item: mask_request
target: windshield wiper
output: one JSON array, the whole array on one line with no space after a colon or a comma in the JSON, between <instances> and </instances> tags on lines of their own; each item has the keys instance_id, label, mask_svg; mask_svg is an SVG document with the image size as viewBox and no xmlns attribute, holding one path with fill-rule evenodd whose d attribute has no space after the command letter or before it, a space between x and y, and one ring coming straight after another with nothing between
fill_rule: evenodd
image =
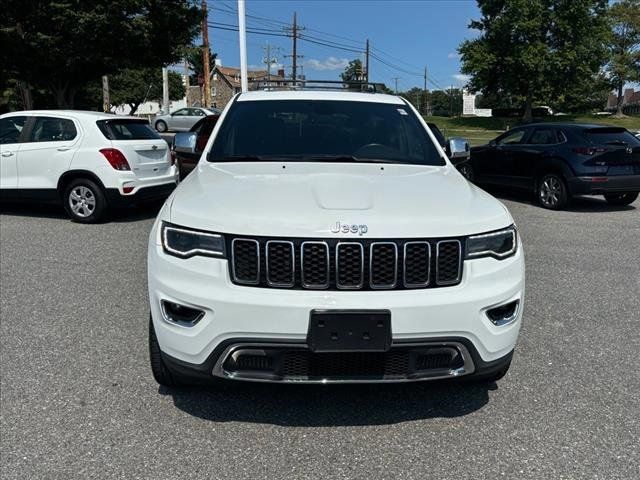
<instances>
[{"instance_id":1,"label":"windshield wiper","mask_svg":"<svg viewBox=\"0 0 640 480\"><path fill-rule=\"evenodd\" d=\"M265 156L255 155L250 155L238 154L236 155L229 155L224 157L220 159L212 159L211 162L234 162L238 161L257 162L282 161L287 161L292 159L281 156L273 156L269 155Z\"/></svg>"},{"instance_id":2,"label":"windshield wiper","mask_svg":"<svg viewBox=\"0 0 640 480\"><path fill-rule=\"evenodd\" d=\"M385 159L367 158L363 158L345 154L341 155L321 154L323 155L314 155L304 156L301 161L316 161L339 162L367 163L399 163L394 160Z\"/></svg>"}]
</instances>

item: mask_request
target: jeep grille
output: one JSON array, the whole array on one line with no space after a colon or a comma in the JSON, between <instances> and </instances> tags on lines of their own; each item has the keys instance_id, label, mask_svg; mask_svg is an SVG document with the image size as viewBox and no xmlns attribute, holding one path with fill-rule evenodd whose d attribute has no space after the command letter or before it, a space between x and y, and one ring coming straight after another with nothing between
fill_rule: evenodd
<instances>
[{"instance_id":1,"label":"jeep grille","mask_svg":"<svg viewBox=\"0 0 640 480\"><path fill-rule=\"evenodd\" d=\"M361 290L381 290L429 288L456 285L461 281L463 264L462 244L459 239L389 240L360 240L253 238L238 237L230 240L231 253L230 272L232 281L237 284L249 286L296 289Z\"/></svg>"}]
</instances>

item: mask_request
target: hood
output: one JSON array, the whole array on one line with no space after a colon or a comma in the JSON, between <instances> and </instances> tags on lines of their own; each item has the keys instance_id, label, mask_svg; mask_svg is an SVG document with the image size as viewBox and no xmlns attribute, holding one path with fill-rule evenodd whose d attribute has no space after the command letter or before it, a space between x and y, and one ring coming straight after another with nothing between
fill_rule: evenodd
<instances>
[{"instance_id":1,"label":"hood","mask_svg":"<svg viewBox=\"0 0 640 480\"><path fill-rule=\"evenodd\" d=\"M510 215L501 203L480 189L467 182L453 167L434 167L411 165L354 164L251 162L212 164L203 161L176 190L172 203L169 220L177 225L222 233L259 236L303 237L324 237L405 238L459 236L499 229L513 223Z\"/></svg>"}]
</instances>

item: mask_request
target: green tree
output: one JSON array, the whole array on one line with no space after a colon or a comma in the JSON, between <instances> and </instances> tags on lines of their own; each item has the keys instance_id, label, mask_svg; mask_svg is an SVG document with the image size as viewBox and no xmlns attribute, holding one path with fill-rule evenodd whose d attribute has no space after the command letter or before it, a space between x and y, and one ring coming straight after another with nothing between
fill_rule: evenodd
<instances>
[{"instance_id":1,"label":"green tree","mask_svg":"<svg viewBox=\"0 0 640 480\"><path fill-rule=\"evenodd\" d=\"M76 93L83 85L107 74L111 74L126 68L159 67L176 62L180 57L182 46L189 44L197 34L200 14L195 0L92 0L54 0L32 1L10 0L3 3L3 24L0 30L0 65L9 78L16 79L26 96L35 88L45 88L52 93L58 107L74 107Z\"/></svg>"},{"instance_id":2,"label":"green tree","mask_svg":"<svg viewBox=\"0 0 640 480\"><path fill-rule=\"evenodd\" d=\"M532 121L532 107L534 102L550 103L569 87L577 89L591 82L603 64L606 56L607 21L605 13L608 3L603 0L477 0L483 18L471 22L470 27L480 31L480 37L463 42L459 48L463 73L470 75L469 88L488 96L507 96L516 97L524 107L523 121Z\"/></svg>"},{"instance_id":3,"label":"green tree","mask_svg":"<svg viewBox=\"0 0 640 480\"><path fill-rule=\"evenodd\" d=\"M423 103L425 98L424 94L424 90L417 87L414 87L409 90L405 92L399 92L400 96L406 99L417 109L422 112L424 109Z\"/></svg>"},{"instance_id":4,"label":"green tree","mask_svg":"<svg viewBox=\"0 0 640 480\"><path fill-rule=\"evenodd\" d=\"M344 70L340 75L341 79L346 82L353 81L358 81L363 80L363 70L362 61L359 59L354 59L346 66Z\"/></svg>"},{"instance_id":5,"label":"green tree","mask_svg":"<svg viewBox=\"0 0 640 480\"><path fill-rule=\"evenodd\" d=\"M190 76L190 84L194 85L198 85L198 80L199 76L203 76L204 74L203 50L202 46L190 46L185 49L183 55L192 72ZM209 55L210 61L209 70L212 71L215 65L215 60L217 57L217 53L213 53L210 51Z\"/></svg>"},{"instance_id":6,"label":"green tree","mask_svg":"<svg viewBox=\"0 0 640 480\"><path fill-rule=\"evenodd\" d=\"M130 114L134 116L140 104L146 101L162 99L162 70L159 68L145 68L141 69L127 69L109 78L110 88L110 95L111 105L116 106L126 104L131 108ZM185 89L181 75L177 72L169 71L169 96L170 100L178 100L184 97L185 93Z\"/></svg>"},{"instance_id":7,"label":"green tree","mask_svg":"<svg viewBox=\"0 0 640 480\"><path fill-rule=\"evenodd\" d=\"M610 14L612 29L609 46L610 52L610 60L607 66L607 72L612 83L617 92L617 107L616 116L623 116L622 107L623 89L626 82L640 82L640 0L622 0L610 6Z\"/></svg>"}]
</instances>

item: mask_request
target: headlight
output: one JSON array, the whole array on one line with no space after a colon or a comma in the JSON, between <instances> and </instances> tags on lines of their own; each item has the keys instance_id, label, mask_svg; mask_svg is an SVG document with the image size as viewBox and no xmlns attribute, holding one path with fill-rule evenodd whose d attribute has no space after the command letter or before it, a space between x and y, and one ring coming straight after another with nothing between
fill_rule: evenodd
<instances>
[{"instance_id":1,"label":"headlight","mask_svg":"<svg viewBox=\"0 0 640 480\"><path fill-rule=\"evenodd\" d=\"M225 257L225 250L224 239L222 235L213 233L203 232L176 226L163 221L161 238L164 251L172 255L187 258L195 255L199 255L221 257Z\"/></svg>"},{"instance_id":2,"label":"headlight","mask_svg":"<svg viewBox=\"0 0 640 480\"><path fill-rule=\"evenodd\" d=\"M499 259L505 258L515 254L517 247L517 233L514 225L505 229L493 232L468 237L466 241L466 259L484 257L493 257Z\"/></svg>"}]
</instances>

